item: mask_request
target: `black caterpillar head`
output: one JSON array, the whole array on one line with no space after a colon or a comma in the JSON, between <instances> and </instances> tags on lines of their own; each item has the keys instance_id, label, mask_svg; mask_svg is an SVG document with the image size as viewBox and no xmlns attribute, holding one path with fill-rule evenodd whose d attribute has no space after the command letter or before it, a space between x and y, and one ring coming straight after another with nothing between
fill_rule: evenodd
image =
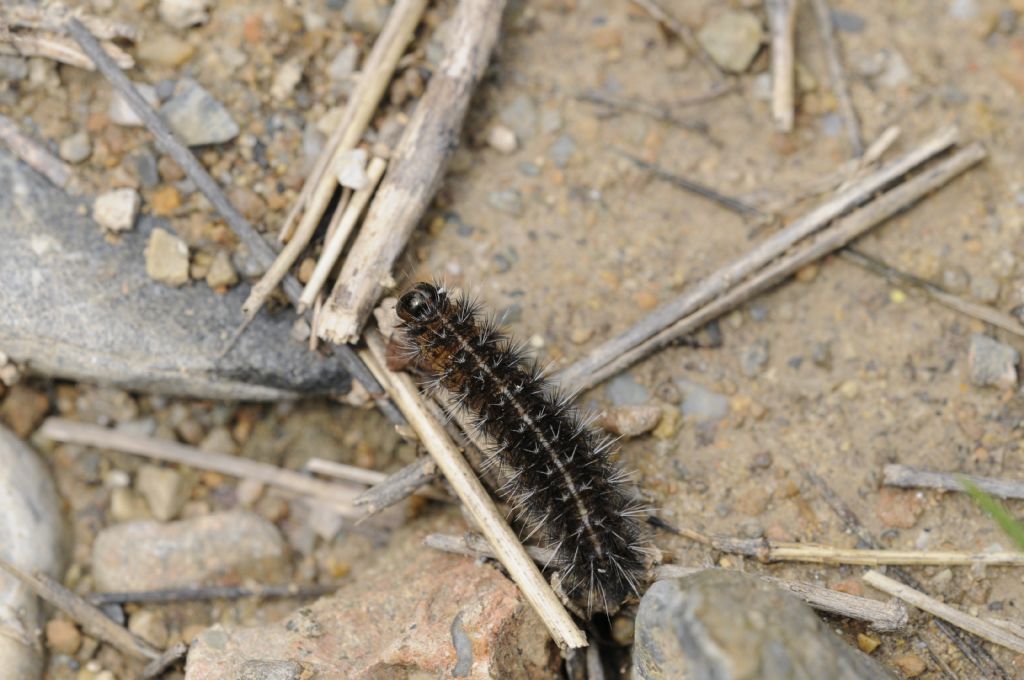
<instances>
[{"instance_id":1,"label":"black caterpillar head","mask_svg":"<svg viewBox=\"0 0 1024 680\"><path fill-rule=\"evenodd\" d=\"M444 292L433 285L428 283L419 283L401 297L397 305L397 314L405 323L428 324L439 316L443 302Z\"/></svg>"}]
</instances>

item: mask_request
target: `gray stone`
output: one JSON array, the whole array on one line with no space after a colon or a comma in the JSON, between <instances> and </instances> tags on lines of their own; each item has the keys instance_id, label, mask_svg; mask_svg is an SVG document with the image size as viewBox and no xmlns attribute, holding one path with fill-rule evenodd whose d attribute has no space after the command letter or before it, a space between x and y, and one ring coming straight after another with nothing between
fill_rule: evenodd
<instances>
[{"instance_id":1,"label":"gray stone","mask_svg":"<svg viewBox=\"0 0 1024 680\"><path fill-rule=\"evenodd\" d=\"M156 156L148 149L145 148L132 156L140 182L144 188L155 188L160 182L160 178Z\"/></svg>"},{"instance_id":2,"label":"gray stone","mask_svg":"<svg viewBox=\"0 0 1024 680\"><path fill-rule=\"evenodd\" d=\"M632 373L621 373L608 382L605 389L607 398L616 406L627 405L640 405L649 401L649 394L647 389L638 383Z\"/></svg>"},{"instance_id":3,"label":"gray stone","mask_svg":"<svg viewBox=\"0 0 1024 680\"><path fill-rule=\"evenodd\" d=\"M246 512L228 512L168 523L145 521L117 525L101 530L94 541L92 563L96 588L104 590L143 590L190 586L230 584L248 578L270 583L282 582L288 565L286 544L274 525L257 515Z\"/></svg>"},{"instance_id":4,"label":"gray stone","mask_svg":"<svg viewBox=\"0 0 1024 680\"><path fill-rule=\"evenodd\" d=\"M977 0L952 0L949 6L948 14L952 18L959 20L969 20L977 16L979 10Z\"/></svg>"},{"instance_id":5,"label":"gray stone","mask_svg":"<svg viewBox=\"0 0 1024 680\"><path fill-rule=\"evenodd\" d=\"M107 242L93 221L78 211L82 204L22 165L5 150L0 153L0 235L6 264L0 270L0 350L37 373L60 378L198 398L274 400L312 393L347 393L349 380L338 358L325 358L288 339L293 315L260 314L228 354L221 356L226 340L244 320L239 308L248 294L247 286L237 286L222 296L201 285L174 289L153 282L146 274L142 252L157 219L142 216L135 230L124 232L116 245ZM84 304L115 299L117 304Z\"/></svg>"},{"instance_id":6,"label":"gray stone","mask_svg":"<svg viewBox=\"0 0 1024 680\"><path fill-rule=\"evenodd\" d=\"M521 193L516 189L506 189L498 191L492 192L488 195L488 201L492 207L500 212L517 217L522 215L524 211L524 203Z\"/></svg>"},{"instance_id":7,"label":"gray stone","mask_svg":"<svg viewBox=\"0 0 1024 680\"><path fill-rule=\"evenodd\" d=\"M1018 377L1017 368L1020 358L1019 352L1014 348L981 334L972 334L968 358L969 379L974 386L984 387L1011 388L1016 386Z\"/></svg>"},{"instance_id":8,"label":"gray stone","mask_svg":"<svg viewBox=\"0 0 1024 680\"><path fill-rule=\"evenodd\" d=\"M239 127L225 107L200 85L191 79L184 79L177 84L175 95L162 106L160 112L169 125L189 147L224 143L236 137L239 133Z\"/></svg>"},{"instance_id":9,"label":"gray stone","mask_svg":"<svg viewBox=\"0 0 1024 680\"><path fill-rule=\"evenodd\" d=\"M759 50L764 39L764 32L760 21L756 15L745 11L727 11L711 19L702 27L697 36L699 42L713 60L724 70L736 73L742 72L746 70Z\"/></svg>"},{"instance_id":10,"label":"gray stone","mask_svg":"<svg viewBox=\"0 0 1024 680\"><path fill-rule=\"evenodd\" d=\"M684 398L681 407L683 416L700 424L710 424L719 421L728 415L730 406L728 397L713 391L697 383L682 378L675 381Z\"/></svg>"},{"instance_id":11,"label":"gray stone","mask_svg":"<svg viewBox=\"0 0 1024 680\"><path fill-rule=\"evenodd\" d=\"M515 131L517 138L522 141L528 140L535 134L537 123L537 112L536 107L528 95L520 94L500 111L498 117L501 122Z\"/></svg>"},{"instance_id":12,"label":"gray stone","mask_svg":"<svg viewBox=\"0 0 1024 680\"><path fill-rule=\"evenodd\" d=\"M58 149L59 154L62 159L70 163L77 164L83 162L88 159L92 152L92 142L90 137L86 131L82 130L71 135L61 140Z\"/></svg>"},{"instance_id":13,"label":"gray stone","mask_svg":"<svg viewBox=\"0 0 1024 680\"><path fill-rule=\"evenodd\" d=\"M854 34L862 33L865 27L866 23L865 19L860 15L850 12L832 9L832 17L836 31Z\"/></svg>"},{"instance_id":14,"label":"gray stone","mask_svg":"<svg viewBox=\"0 0 1024 680\"><path fill-rule=\"evenodd\" d=\"M0 556L28 572L41 571L60 581L63 575L62 541L64 532L60 501L46 467L31 449L6 428L0 426ZM0 573L0 664L5 678L41 678L43 669L43 659L39 633L45 620L41 601L20 581L4 572Z\"/></svg>"},{"instance_id":15,"label":"gray stone","mask_svg":"<svg viewBox=\"0 0 1024 680\"><path fill-rule=\"evenodd\" d=\"M572 138L568 135L561 135L552 146L549 150L549 155L557 167L564 168L576 151L576 144Z\"/></svg>"},{"instance_id":16,"label":"gray stone","mask_svg":"<svg viewBox=\"0 0 1024 680\"><path fill-rule=\"evenodd\" d=\"M892 679L893 675L882 665L844 642L827 628L809 607L792 596L753 576L738 572L711 569L679 579L662 580L654 584L642 598L637 614L633 655L633 674L639 680L675 680L682 678L725 680L822 680L871 680Z\"/></svg>"},{"instance_id":17,"label":"gray stone","mask_svg":"<svg viewBox=\"0 0 1024 680\"><path fill-rule=\"evenodd\" d=\"M303 670L300 664L294 661L278 661L248 660L243 663L238 674L238 680L300 680Z\"/></svg>"},{"instance_id":18,"label":"gray stone","mask_svg":"<svg viewBox=\"0 0 1024 680\"><path fill-rule=\"evenodd\" d=\"M741 370L746 377L752 378L757 376L763 371L769 360L769 343L765 340L761 340L741 348L740 358Z\"/></svg>"},{"instance_id":19,"label":"gray stone","mask_svg":"<svg viewBox=\"0 0 1024 680\"><path fill-rule=\"evenodd\" d=\"M893 89L908 83L913 75L905 60L899 52L894 51L884 51L884 55L883 67L877 78L877 82L884 87Z\"/></svg>"}]
</instances>

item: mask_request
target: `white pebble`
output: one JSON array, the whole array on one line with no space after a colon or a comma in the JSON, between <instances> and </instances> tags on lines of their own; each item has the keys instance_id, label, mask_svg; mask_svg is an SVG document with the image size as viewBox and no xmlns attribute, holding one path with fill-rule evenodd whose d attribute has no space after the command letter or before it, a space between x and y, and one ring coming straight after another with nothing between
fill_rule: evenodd
<instances>
[{"instance_id":1,"label":"white pebble","mask_svg":"<svg viewBox=\"0 0 1024 680\"><path fill-rule=\"evenodd\" d=\"M115 92L112 97L108 109L108 115L113 123L124 126L140 127L144 124L120 93ZM159 100L154 87L148 84L135 82L135 86L142 98L154 108L159 106Z\"/></svg>"},{"instance_id":2,"label":"white pebble","mask_svg":"<svg viewBox=\"0 0 1024 680\"><path fill-rule=\"evenodd\" d=\"M505 154L513 153L517 148L517 140L515 132L511 129L503 125L495 125L488 130L487 138L487 142L489 146L498 151Z\"/></svg>"},{"instance_id":3,"label":"white pebble","mask_svg":"<svg viewBox=\"0 0 1024 680\"><path fill-rule=\"evenodd\" d=\"M132 229L141 204L141 198L134 188L121 188L106 192L97 197L93 206L93 217L101 226L108 230L118 232Z\"/></svg>"}]
</instances>

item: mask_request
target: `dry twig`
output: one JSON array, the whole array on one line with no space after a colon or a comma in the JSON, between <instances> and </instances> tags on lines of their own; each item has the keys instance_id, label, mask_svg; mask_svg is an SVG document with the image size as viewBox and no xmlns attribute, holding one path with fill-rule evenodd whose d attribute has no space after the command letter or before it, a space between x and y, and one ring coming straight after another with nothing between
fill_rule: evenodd
<instances>
[{"instance_id":1,"label":"dry twig","mask_svg":"<svg viewBox=\"0 0 1024 680\"><path fill-rule=\"evenodd\" d=\"M51 154L43 147L22 133L12 121L0 114L0 140L20 159L55 185L62 188L67 184L72 175L71 167Z\"/></svg>"},{"instance_id":2,"label":"dry twig","mask_svg":"<svg viewBox=\"0 0 1024 680\"><path fill-rule=\"evenodd\" d=\"M947 292L940 287L913 275L894 268L883 262L851 247L847 247L840 252L840 256L845 260L881 275L896 285L909 285L920 289L937 302L953 310L997 327L1020 337L1024 337L1024 327L1012 316L989 306L973 302Z\"/></svg>"},{"instance_id":3,"label":"dry twig","mask_svg":"<svg viewBox=\"0 0 1024 680\"><path fill-rule=\"evenodd\" d=\"M103 449L110 449L216 472L238 478L253 480L322 503L344 517L361 518L365 513L351 504L363 487L343 485L313 478L294 471L232 455L205 451L179 443L121 432L99 426L52 417L44 422L40 429L40 435L56 441L85 445Z\"/></svg>"},{"instance_id":4,"label":"dry twig","mask_svg":"<svg viewBox=\"0 0 1024 680\"><path fill-rule=\"evenodd\" d=\"M846 128L853 155L860 156L863 152L863 142L861 137L858 119L851 99L843 65L840 57L838 44L835 37L832 15L827 0L810 0L815 12L824 47L825 55L829 71L830 83Z\"/></svg>"},{"instance_id":5,"label":"dry twig","mask_svg":"<svg viewBox=\"0 0 1024 680\"><path fill-rule=\"evenodd\" d=\"M586 639L531 559L471 468L438 421L427 408L413 381L408 375L388 373L390 388L398 405L477 526L486 537L498 558L545 624L557 644L563 648L586 647ZM385 349L378 333L366 333L367 345L375 358L382 366L385 360Z\"/></svg>"},{"instance_id":6,"label":"dry twig","mask_svg":"<svg viewBox=\"0 0 1024 680\"><path fill-rule=\"evenodd\" d=\"M31 574L0 557L0 568L16 578L24 584L38 596L67 615L82 626L87 633L98 639L110 644L131 657L148 661L156 660L161 657L161 652L110 619L97 608L45 574L41 573Z\"/></svg>"},{"instance_id":7,"label":"dry twig","mask_svg":"<svg viewBox=\"0 0 1024 680\"><path fill-rule=\"evenodd\" d=\"M291 584L282 586L256 586L252 587L230 586L211 586L187 587L137 591L95 593L88 596L88 601L94 605L99 606L110 604L139 603L167 603L201 601L219 599L230 600L248 598L268 599L273 598L306 598L317 597L332 593L339 588L340 584L318 584L303 586Z\"/></svg>"},{"instance_id":8,"label":"dry twig","mask_svg":"<svg viewBox=\"0 0 1024 680\"><path fill-rule=\"evenodd\" d=\"M872 570L863 575L863 580L869 585L881 591L898 598L912 605L987 641L1000 645L1019 653L1024 653L1024 638L1006 628L960 611L900 582L886 576L877 571Z\"/></svg>"},{"instance_id":9,"label":"dry twig","mask_svg":"<svg viewBox=\"0 0 1024 680\"><path fill-rule=\"evenodd\" d=\"M966 479L985 493L1005 499L1024 499L1024 481L962 474L954 474L927 470L899 464L887 464L883 471L883 484L904 488L928 488L961 492L965 491L961 480Z\"/></svg>"},{"instance_id":10,"label":"dry twig","mask_svg":"<svg viewBox=\"0 0 1024 680\"><path fill-rule=\"evenodd\" d=\"M795 88L795 31L798 0L765 0L765 6L771 38L772 106L773 118L778 129L783 132L791 132L794 124Z\"/></svg>"},{"instance_id":11,"label":"dry twig","mask_svg":"<svg viewBox=\"0 0 1024 680\"><path fill-rule=\"evenodd\" d=\"M431 80L409 123L339 276L316 330L321 338L338 344L356 341L367 317L378 299L394 263L433 197L442 177L447 160L452 153L472 94L489 61L491 52L497 41L505 0L461 0L451 20L454 43Z\"/></svg>"}]
</instances>

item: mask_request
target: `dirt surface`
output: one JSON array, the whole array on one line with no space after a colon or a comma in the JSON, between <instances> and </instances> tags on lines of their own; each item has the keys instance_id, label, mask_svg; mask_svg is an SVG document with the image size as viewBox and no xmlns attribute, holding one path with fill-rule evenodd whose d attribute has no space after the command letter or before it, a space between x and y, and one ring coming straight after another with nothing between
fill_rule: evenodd
<instances>
[{"instance_id":1,"label":"dirt surface","mask_svg":"<svg viewBox=\"0 0 1024 680\"><path fill-rule=\"evenodd\" d=\"M400 268L408 279L438 277L473 290L548 362L564 367L764 237L752 222L652 177L621 156L623 151L747 201L778 201L797 194L850 157L809 6L799 13L797 60L807 75L792 135L774 133L766 90L767 54L763 48L731 93L691 107L672 105L713 88L715 76L639 9L619 0L544 0L511 3L492 71L477 95L448 178ZM802 466L823 478L885 547L977 551L1010 546L1007 538L965 495L880 491L881 467L889 462L1018 479L1024 478L1020 447L1024 401L1016 389L977 388L967 381L970 334L992 330L834 257L720 320L721 348L670 347L580 399L584 404L655 403L666 411L655 433L624 442L621 457L663 518L675 524L723 534L854 547L855 540L799 471ZM857 247L919 277L960 287L957 293L1009 311L1023 303L1024 153L1024 3L989 0L834 2L853 100L867 143L892 124L903 130L894 155L951 121L988 148L989 160L861 240ZM177 31L159 20L153 3L90 3L90 10L127 21L153 36L175 36L194 53L175 66L142 62L132 77L149 83L192 76L229 110L243 132L235 141L201 150L199 156L247 213L272 232L281 220L319 146L303 133L344 101L352 80L328 77L327 67L346 44L365 54L376 26L357 26L340 2L219 2L206 26ZM131 396L95 416L96 390L78 385L29 382L54 412L95 421L149 423L158 435L199 444L216 427L227 428L240 453L294 468L313 454L386 471L414 456L377 413L326 402L244 407ZM125 185L141 188L144 211L165 215L192 249L194 285L204 285L202 263L235 243L196 192L168 198L178 179L169 166L147 187L132 159L142 152L161 162L144 130L113 125L106 115L111 90L98 75L34 60L29 77L0 95L0 111L52 145L82 129L92 136L92 158L75 169L86 195ZM67 584L87 593L91 540L109 518L114 471L135 472L139 460L66 446L45 448L71 515L76 543ZM913 568L929 594L974 613L1020 621L1024 592L1019 569ZM264 498L256 508L281 526L294 547L294 581L329 580L357 570L379 535L348 531L328 542L301 531L302 518ZM926 618L905 634L882 635L873 655L887 664L914 654L927 662L922 678L943 677L921 640L961 678L975 671ZM226 607L192 605L163 609L173 640L202 623L273 619L273 610L245 603ZM747 569L860 591L857 568L746 564ZM196 473L187 515L236 506L235 481ZM51 662L49 678L99 678L100 669L121 669L116 654L104 647L94 656L58 656ZM580 100L587 91L668 107L685 126ZM737 563L662 532L654 541L679 564ZM663 5L695 30L726 9L726 3L677 0ZM275 74L288 59L301 59L305 76L290 96L276 100L268 94ZM1024 657L987 647L1010 674L1024 673ZM377 130L414 103L395 91ZM494 141L495 126L516 132L515 149ZM865 627L834 620L852 644ZM450 2L428 12L431 27L448 14ZM786 219L801 215L814 200L787 207ZM762 17L759 2L729 3ZM416 94L418 74L405 77L407 94ZM423 38L418 53L429 58L432 42Z\"/></svg>"}]
</instances>

